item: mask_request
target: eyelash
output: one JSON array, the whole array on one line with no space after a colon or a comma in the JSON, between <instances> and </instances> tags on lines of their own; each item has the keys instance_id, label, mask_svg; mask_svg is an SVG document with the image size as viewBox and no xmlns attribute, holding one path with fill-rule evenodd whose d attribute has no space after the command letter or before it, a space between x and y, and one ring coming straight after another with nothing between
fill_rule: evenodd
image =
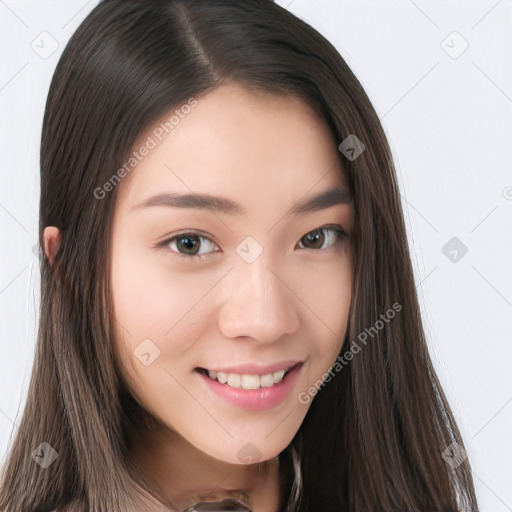
<instances>
[{"instance_id":1,"label":"eyelash","mask_svg":"<svg viewBox=\"0 0 512 512\"><path fill-rule=\"evenodd\" d=\"M347 238L347 234L341 227L336 225L337 226L322 226L306 233L301 239L311 233L318 231L331 231L335 233L336 239L331 246L332 247L342 243ZM201 239L208 240L214 244L214 242L209 238L193 230L188 231L184 231L155 244L154 248L165 248L172 242L186 235L190 235ZM168 249L174 255L172 256L185 261L190 262L203 259L211 253L201 254L193 254L187 255ZM321 251L327 249L309 249L315 251Z\"/></svg>"}]
</instances>

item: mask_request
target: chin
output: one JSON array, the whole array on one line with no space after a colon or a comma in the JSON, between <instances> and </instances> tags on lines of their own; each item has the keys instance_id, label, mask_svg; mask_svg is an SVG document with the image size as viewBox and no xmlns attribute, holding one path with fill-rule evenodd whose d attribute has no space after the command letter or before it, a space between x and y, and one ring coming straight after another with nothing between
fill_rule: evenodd
<instances>
[{"instance_id":1,"label":"chin","mask_svg":"<svg viewBox=\"0 0 512 512\"><path fill-rule=\"evenodd\" d=\"M244 465L250 465L268 461L275 458L284 450L285 450L293 438L294 432L284 437L282 432L278 439L276 433L276 440L270 441L263 434L251 439L247 437L235 439L231 439L225 443L223 447L215 446L206 446L202 451L213 457L229 464Z\"/></svg>"}]
</instances>

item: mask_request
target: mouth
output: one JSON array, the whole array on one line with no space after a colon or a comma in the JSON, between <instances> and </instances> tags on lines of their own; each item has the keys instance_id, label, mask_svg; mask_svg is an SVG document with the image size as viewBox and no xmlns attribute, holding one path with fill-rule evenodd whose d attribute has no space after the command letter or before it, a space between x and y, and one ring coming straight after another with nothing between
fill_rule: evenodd
<instances>
[{"instance_id":1,"label":"mouth","mask_svg":"<svg viewBox=\"0 0 512 512\"><path fill-rule=\"evenodd\" d=\"M240 371L260 372L249 374L232 372L235 368L223 368L217 367L216 371L203 368L195 368L195 372L206 387L212 398L215 394L229 404L235 407L251 411L259 411L268 410L278 406L287 400L292 395L292 391L296 388L305 361L289 361L263 367L259 365L246 365L237 367Z\"/></svg>"},{"instance_id":2,"label":"mouth","mask_svg":"<svg viewBox=\"0 0 512 512\"><path fill-rule=\"evenodd\" d=\"M287 375L299 367L303 365L303 362L297 362L290 367L261 375L253 374L217 371L199 367L194 370L212 380L231 388L247 390L256 390L262 388L268 388L272 387L286 379Z\"/></svg>"}]
</instances>

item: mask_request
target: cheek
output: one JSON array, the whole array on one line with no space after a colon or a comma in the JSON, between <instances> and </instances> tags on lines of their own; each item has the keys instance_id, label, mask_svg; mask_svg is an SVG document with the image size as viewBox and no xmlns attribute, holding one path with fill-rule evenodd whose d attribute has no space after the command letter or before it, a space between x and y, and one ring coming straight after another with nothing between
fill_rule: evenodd
<instances>
[{"instance_id":1,"label":"cheek","mask_svg":"<svg viewBox=\"0 0 512 512\"><path fill-rule=\"evenodd\" d=\"M113 252L111 282L116 330L115 341L124 371L134 388L151 387L160 388L170 377L166 371L185 376L197 360L196 341L202 338L203 331L209 325L214 305L211 300L203 300L219 279L218 275L213 273L202 274L185 270L179 271L163 258L149 254L147 249L143 250L118 244Z\"/></svg>"},{"instance_id":2,"label":"cheek","mask_svg":"<svg viewBox=\"0 0 512 512\"><path fill-rule=\"evenodd\" d=\"M154 265L149 265L143 255L133 250L122 251L119 246L119 252L114 254L112 268L112 293L114 301L116 319L128 332L139 331L152 326L165 316L166 310L171 309L176 305L168 302L172 297L168 284L163 276Z\"/></svg>"},{"instance_id":3,"label":"cheek","mask_svg":"<svg viewBox=\"0 0 512 512\"><path fill-rule=\"evenodd\" d=\"M118 256L114 253L112 271L112 291L116 320L123 328L135 338L155 336L162 338L182 320L201 299L211 286L212 279L186 271L178 271L165 262L164 258L160 258L138 249L130 249L125 252L126 256Z\"/></svg>"},{"instance_id":4,"label":"cheek","mask_svg":"<svg viewBox=\"0 0 512 512\"><path fill-rule=\"evenodd\" d=\"M310 364L305 368L304 379L300 387L299 402L309 404L319 391L321 382L328 376L328 371L335 363L342 349L346 335L352 295L352 272L350 260L335 268L331 265L326 265L323 269L316 268L314 275L309 276L309 286L302 282L300 296L307 305L309 310L307 314L310 319L308 332L310 336L309 346ZM307 398L306 403L300 400Z\"/></svg>"},{"instance_id":5,"label":"cheek","mask_svg":"<svg viewBox=\"0 0 512 512\"><path fill-rule=\"evenodd\" d=\"M346 332L352 296L352 267L349 255L343 257L337 262L330 262L324 265L312 265L310 272L307 266L296 278L296 284L294 290L299 298L305 305L304 315L308 318L308 332L313 333L311 342L313 355L322 362L333 360L341 349Z\"/></svg>"},{"instance_id":6,"label":"cheek","mask_svg":"<svg viewBox=\"0 0 512 512\"><path fill-rule=\"evenodd\" d=\"M115 252L112 261L111 287L114 305L116 349L124 377L132 393L140 403L154 414L163 418L173 417L175 411L181 411L186 404L186 395L179 383L187 382L196 355L191 347L200 336L198 322L195 327L189 320L195 311L193 307L204 293L206 284L198 279L172 272L164 265L155 263L153 259L135 249ZM203 317L207 314L203 309Z\"/></svg>"}]
</instances>

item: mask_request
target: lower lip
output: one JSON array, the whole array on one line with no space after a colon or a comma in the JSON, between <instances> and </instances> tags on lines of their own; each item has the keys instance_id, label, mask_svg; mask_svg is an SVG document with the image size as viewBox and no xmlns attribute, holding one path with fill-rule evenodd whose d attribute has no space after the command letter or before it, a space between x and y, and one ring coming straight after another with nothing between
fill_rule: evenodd
<instances>
[{"instance_id":1,"label":"lower lip","mask_svg":"<svg viewBox=\"0 0 512 512\"><path fill-rule=\"evenodd\" d=\"M241 388L234 388L210 378L206 375L198 372L199 376L203 379L212 391L232 405L248 410L262 410L272 408L280 404L290 394L293 389L303 365L299 364L288 373L287 373L281 381L273 386L250 390L246 390Z\"/></svg>"}]
</instances>

